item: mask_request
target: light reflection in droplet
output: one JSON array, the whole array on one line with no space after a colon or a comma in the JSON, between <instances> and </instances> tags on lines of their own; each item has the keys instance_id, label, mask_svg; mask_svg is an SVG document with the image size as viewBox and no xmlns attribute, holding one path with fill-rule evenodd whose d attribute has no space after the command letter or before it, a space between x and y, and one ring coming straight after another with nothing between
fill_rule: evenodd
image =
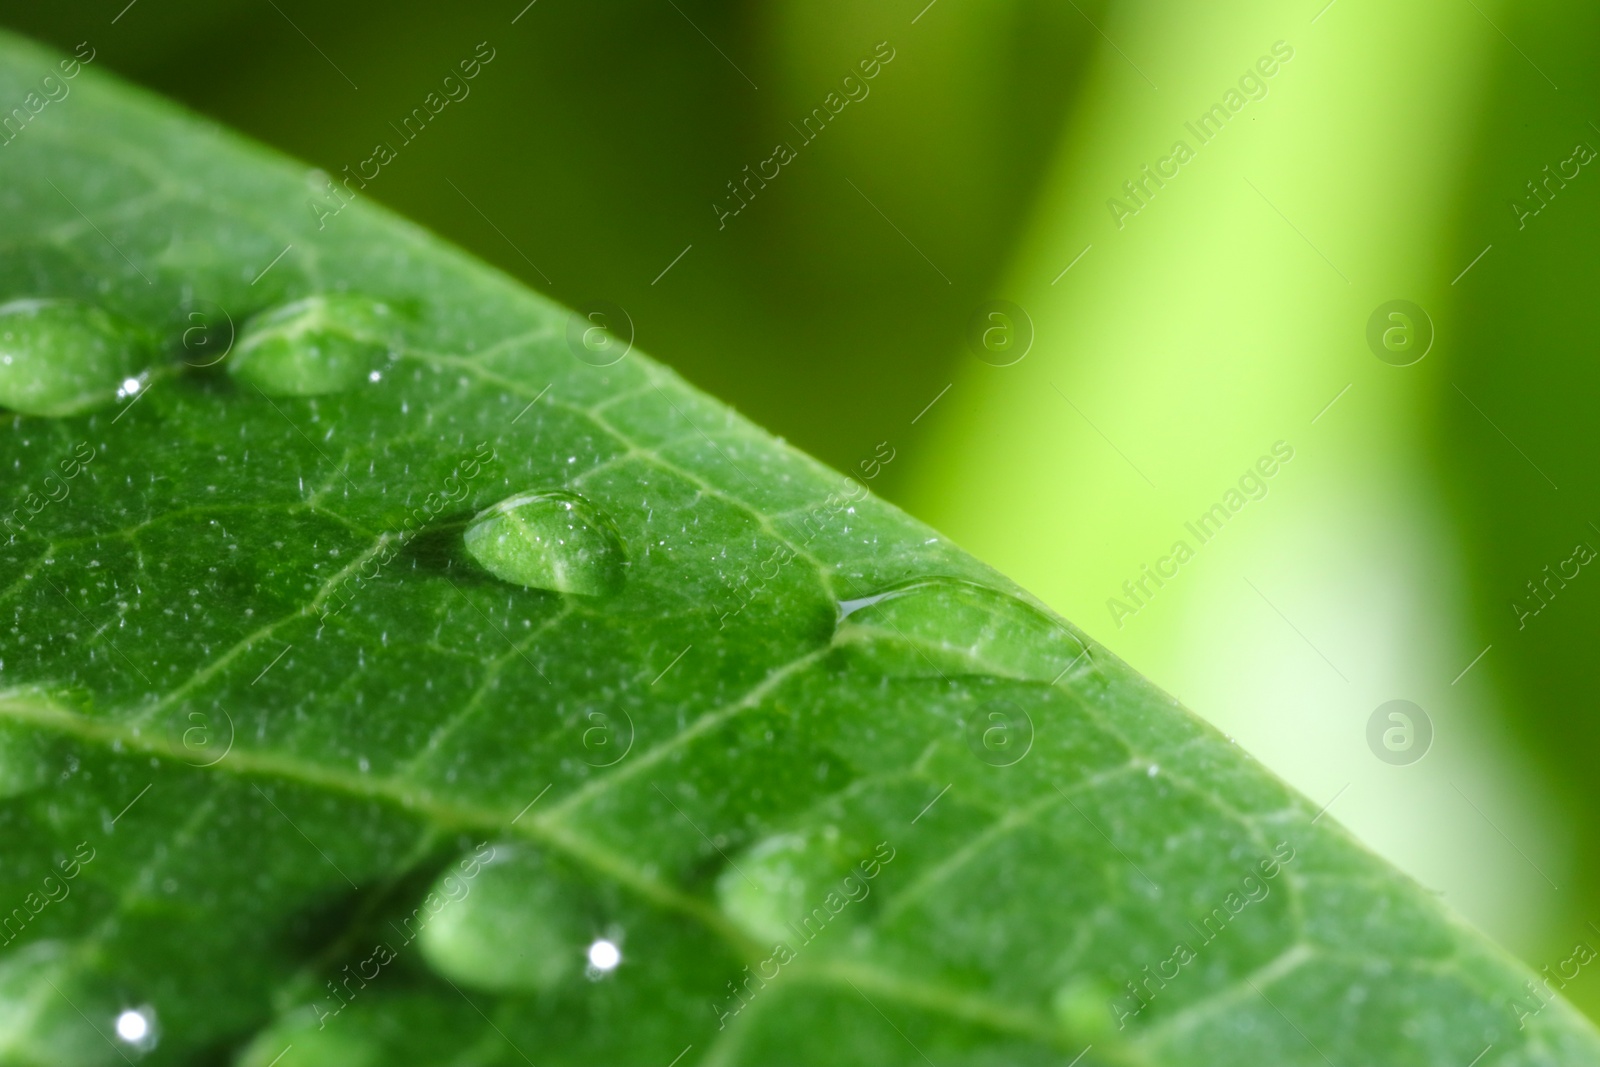
<instances>
[{"instance_id":1,"label":"light reflection in droplet","mask_svg":"<svg viewBox=\"0 0 1600 1067\"><path fill-rule=\"evenodd\" d=\"M116 1034L123 1040L131 1044L139 1044L145 1040L150 1031L149 1020L139 1011L129 1009L119 1014L115 1021Z\"/></svg>"},{"instance_id":2,"label":"light reflection in droplet","mask_svg":"<svg viewBox=\"0 0 1600 1067\"><path fill-rule=\"evenodd\" d=\"M99 307L71 300L19 299L0 304L0 405L24 415L52 417L81 414L110 401L119 384L139 379L133 376L141 364L140 343L131 329Z\"/></svg>"},{"instance_id":3,"label":"light reflection in droplet","mask_svg":"<svg viewBox=\"0 0 1600 1067\"><path fill-rule=\"evenodd\" d=\"M605 939L597 939L588 947L588 959L591 967L602 973L614 970L621 963L621 953L619 947L612 941Z\"/></svg>"},{"instance_id":4,"label":"light reflection in droplet","mask_svg":"<svg viewBox=\"0 0 1600 1067\"><path fill-rule=\"evenodd\" d=\"M528 588L591 596L614 595L625 583L627 559L614 523L599 507L584 498L563 490L525 492L507 498L478 514L462 534L467 554L496 578Z\"/></svg>"}]
</instances>

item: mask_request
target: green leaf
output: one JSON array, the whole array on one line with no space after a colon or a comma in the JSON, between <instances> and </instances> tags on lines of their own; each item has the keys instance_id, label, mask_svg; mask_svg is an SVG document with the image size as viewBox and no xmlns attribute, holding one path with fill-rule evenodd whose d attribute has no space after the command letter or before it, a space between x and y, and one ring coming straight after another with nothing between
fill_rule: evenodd
<instances>
[{"instance_id":1,"label":"green leaf","mask_svg":"<svg viewBox=\"0 0 1600 1067\"><path fill-rule=\"evenodd\" d=\"M1600 1039L1568 1006L1361 847L1241 752L1016 587L854 483L786 448L634 351L602 368L564 311L357 199L335 212L304 171L106 78L91 64L0 146L0 300L53 300L76 313L13 335L60 408L5 414L0 719L0 1063L481 1064L1129 1064L1551 1064L1595 1060ZM9 39L0 46L0 103L26 101L58 59ZM107 353L137 356L128 380L102 380ZM894 462L891 440L862 469Z\"/></svg>"}]
</instances>

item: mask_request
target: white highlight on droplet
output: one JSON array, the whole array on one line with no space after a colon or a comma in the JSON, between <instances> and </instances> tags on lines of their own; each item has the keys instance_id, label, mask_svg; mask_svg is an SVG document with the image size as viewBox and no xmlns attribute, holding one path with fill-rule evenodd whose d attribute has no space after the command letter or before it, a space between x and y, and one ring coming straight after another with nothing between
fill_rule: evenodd
<instances>
[{"instance_id":1,"label":"white highlight on droplet","mask_svg":"<svg viewBox=\"0 0 1600 1067\"><path fill-rule=\"evenodd\" d=\"M621 963L621 953L619 948L612 940L600 939L592 943L588 949L588 959L591 966L596 970L602 972L608 972L614 969Z\"/></svg>"},{"instance_id":2,"label":"white highlight on droplet","mask_svg":"<svg viewBox=\"0 0 1600 1067\"><path fill-rule=\"evenodd\" d=\"M121 386L122 394L131 396L135 394L143 387L137 378L129 378L124 381Z\"/></svg>"},{"instance_id":3,"label":"white highlight on droplet","mask_svg":"<svg viewBox=\"0 0 1600 1067\"><path fill-rule=\"evenodd\" d=\"M116 1017L115 1024L115 1029L118 1036L127 1043L136 1044L144 1040L149 1035L149 1021L141 1012L134 1010L125 1010Z\"/></svg>"}]
</instances>

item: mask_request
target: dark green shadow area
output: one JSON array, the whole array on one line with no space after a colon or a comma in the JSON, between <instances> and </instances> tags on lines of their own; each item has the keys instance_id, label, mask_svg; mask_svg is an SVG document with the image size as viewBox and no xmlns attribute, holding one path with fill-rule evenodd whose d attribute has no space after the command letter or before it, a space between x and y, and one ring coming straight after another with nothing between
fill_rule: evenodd
<instances>
[{"instance_id":1,"label":"dark green shadow area","mask_svg":"<svg viewBox=\"0 0 1600 1067\"><path fill-rule=\"evenodd\" d=\"M1587 552L1600 551L1600 361L1596 357L1600 328L1600 156L1583 165L1572 156L1578 143L1600 152L1600 74L1592 61L1600 36L1600 10L1586 4L1562 3L1518 8L1495 20L1507 39L1495 37L1495 81L1485 96L1478 145L1458 211L1455 257L1462 266L1483 256L1458 282L1437 404L1436 462L1458 514L1478 633L1490 652L1458 685L1493 694L1511 739L1534 753L1575 830L1575 869L1565 878L1555 871L1564 917L1547 963L1566 958L1575 939L1595 944L1600 916L1600 826L1591 815L1600 805L1600 653L1600 560L1580 561ZM1600 1005L1597 984L1580 976L1562 991L1593 1014ZM1484 825L1484 853L1523 863ZM1480 819L1463 805L1463 820Z\"/></svg>"}]
</instances>

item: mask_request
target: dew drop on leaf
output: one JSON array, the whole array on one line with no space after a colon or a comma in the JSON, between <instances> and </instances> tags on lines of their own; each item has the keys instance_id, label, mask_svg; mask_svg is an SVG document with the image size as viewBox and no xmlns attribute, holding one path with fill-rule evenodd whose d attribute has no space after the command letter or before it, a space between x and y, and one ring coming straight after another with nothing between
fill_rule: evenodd
<instances>
[{"instance_id":1,"label":"dew drop on leaf","mask_svg":"<svg viewBox=\"0 0 1600 1067\"><path fill-rule=\"evenodd\" d=\"M526 587L593 596L618 593L624 584L626 558L615 526L600 508L576 494L554 491L521 493L506 499L477 514L463 535L468 554L488 572L505 581Z\"/></svg>"},{"instance_id":2,"label":"dew drop on leaf","mask_svg":"<svg viewBox=\"0 0 1600 1067\"><path fill-rule=\"evenodd\" d=\"M314 396L346 390L368 380L389 351L394 315L387 305L359 294L338 293L314 295L260 312L246 323L228 363L230 374L270 396Z\"/></svg>"},{"instance_id":3,"label":"dew drop on leaf","mask_svg":"<svg viewBox=\"0 0 1600 1067\"><path fill-rule=\"evenodd\" d=\"M1070 681L1094 670L1093 658L1084 641L1067 624L1015 596L966 579L934 575L904 582L867 596L841 601L838 628L840 638L889 638L910 646L899 656L905 670L896 672L893 662L879 665L892 673L927 674L969 671L975 662L986 670L1015 678L1050 683L1064 678Z\"/></svg>"},{"instance_id":4,"label":"dew drop on leaf","mask_svg":"<svg viewBox=\"0 0 1600 1067\"><path fill-rule=\"evenodd\" d=\"M21 299L0 305L0 405L28 415L51 416L73 415L114 402L123 383L139 369L139 348L135 333L101 308L71 300Z\"/></svg>"},{"instance_id":5,"label":"dew drop on leaf","mask_svg":"<svg viewBox=\"0 0 1600 1067\"><path fill-rule=\"evenodd\" d=\"M4 1063L81 1064L85 1067L112 1067L123 1063L129 1048L125 1043L111 1044L110 1037L123 1002L101 978L74 964L73 947L64 941L47 938L9 947L0 958L0 1003L7 1007L0 1015L0 1046ZM85 1025L85 1018L94 1018L99 1027ZM50 992L50 997L39 996L40 989Z\"/></svg>"},{"instance_id":6,"label":"dew drop on leaf","mask_svg":"<svg viewBox=\"0 0 1600 1067\"><path fill-rule=\"evenodd\" d=\"M387 1062L385 1047L371 1034L371 1022L359 1015L345 1015L329 994L318 1005L293 1012L259 1033L235 1062L237 1067L379 1067Z\"/></svg>"},{"instance_id":7,"label":"dew drop on leaf","mask_svg":"<svg viewBox=\"0 0 1600 1067\"><path fill-rule=\"evenodd\" d=\"M580 917L576 899L579 889L554 873L538 855L502 843L489 863L449 866L408 917L400 919L401 929L416 932L423 956L434 969L458 984L495 992L544 992L581 973L594 937Z\"/></svg>"},{"instance_id":8,"label":"dew drop on leaf","mask_svg":"<svg viewBox=\"0 0 1600 1067\"><path fill-rule=\"evenodd\" d=\"M792 939L789 923L804 916L808 884L819 865L809 852L806 839L798 834L782 834L764 841L752 848L736 867L728 866L719 877L716 886L719 905L734 923L759 942Z\"/></svg>"},{"instance_id":9,"label":"dew drop on leaf","mask_svg":"<svg viewBox=\"0 0 1600 1067\"><path fill-rule=\"evenodd\" d=\"M1112 1027L1121 992L1123 1001L1132 1000L1135 1008L1139 1002L1105 981L1094 977L1077 976L1057 989L1051 1000L1052 1014L1066 1032L1102 1043L1115 1039Z\"/></svg>"},{"instance_id":10,"label":"dew drop on leaf","mask_svg":"<svg viewBox=\"0 0 1600 1067\"><path fill-rule=\"evenodd\" d=\"M769 837L757 843L719 875L715 886L718 904L731 920L759 943L783 942L796 947L816 937L856 901L864 900L881 869L873 844L844 835L836 826L827 825Z\"/></svg>"}]
</instances>

